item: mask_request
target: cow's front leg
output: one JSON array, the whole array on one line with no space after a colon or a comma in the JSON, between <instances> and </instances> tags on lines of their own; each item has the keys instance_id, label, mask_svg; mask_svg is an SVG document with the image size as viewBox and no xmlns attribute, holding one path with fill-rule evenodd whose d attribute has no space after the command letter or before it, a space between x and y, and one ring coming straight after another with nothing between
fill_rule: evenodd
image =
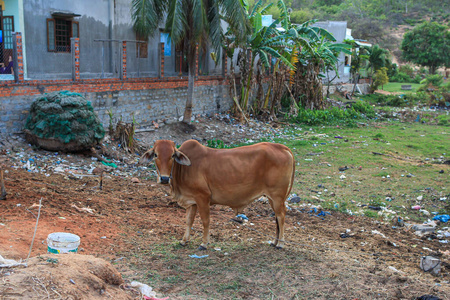
<instances>
[{"instance_id":1,"label":"cow's front leg","mask_svg":"<svg viewBox=\"0 0 450 300\"><path fill-rule=\"evenodd\" d=\"M202 221L203 227L203 234L202 243L198 249L201 250L206 250L209 243L209 236L210 216L210 206L209 204L205 204L200 206L199 207L199 213Z\"/></svg>"},{"instance_id":2,"label":"cow's front leg","mask_svg":"<svg viewBox=\"0 0 450 300\"><path fill-rule=\"evenodd\" d=\"M185 233L181 242L179 243L184 246L185 246L187 242L188 242L190 237L190 233L195 217L197 210L197 205L192 205L187 208L186 217L186 228Z\"/></svg>"}]
</instances>

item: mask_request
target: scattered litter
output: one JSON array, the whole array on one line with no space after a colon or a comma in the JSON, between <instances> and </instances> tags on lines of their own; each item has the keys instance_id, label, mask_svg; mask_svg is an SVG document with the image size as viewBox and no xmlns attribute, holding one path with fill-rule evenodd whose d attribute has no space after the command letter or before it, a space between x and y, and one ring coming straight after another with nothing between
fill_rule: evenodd
<instances>
[{"instance_id":1,"label":"scattered litter","mask_svg":"<svg viewBox=\"0 0 450 300\"><path fill-rule=\"evenodd\" d=\"M379 211L383 208L376 206L370 206L369 204L368 208L374 210Z\"/></svg>"},{"instance_id":2,"label":"scattered litter","mask_svg":"<svg viewBox=\"0 0 450 300\"><path fill-rule=\"evenodd\" d=\"M392 266L390 266L387 268L395 272L400 273L405 273L401 271Z\"/></svg>"},{"instance_id":3,"label":"scattered litter","mask_svg":"<svg viewBox=\"0 0 450 300\"><path fill-rule=\"evenodd\" d=\"M243 220L247 220L248 222L248 217L244 214L239 214L235 216L237 217L235 218L239 218Z\"/></svg>"},{"instance_id":4,"label":"scattered litter","mask_svg":"<svg viewBox=\"0 0 450 300\"><path fill-rule=\"evenodd\" d=\"M199 259L208 257L210 255L203 255L199 256L195 254L191 255L189 255L189 257L194 258L199 258Z\"/></svg>"},{"instance_id":5,"label":"scattered litter","mask_svg":"<svg viewBox=\"0 0 450 300\"><path fill-rule=\"evenodd\" d=\"M83 208L78 207L74 204L72 204L71 207L72 207L79 211L80 212L86 212L92 214L94 213L94 210L92 208L86 207L81 207Z\"/></svg>"},{"instance_id":6,"label":"scattered litter","mask_svg":"<svg viewBox=\"0 0 450 300\"><path fill-rule=\"evenodd\" d=\"M138 288L140 292L141 292L143 296L151 297L155 297L156 295L156 294L152 289L151 287L147 285L136 281L132 281L130 285L131 287Z\"/></svg>"},{"instance_id":7,"label":"scattered litter","mask_svg":"<svg viewBox=\"0 0 450 300\"><path fill-rule=\"evenodd\" d=\"M345 238L352 237L352 235L350 235L347 233L341 233L340 236L341 238Z\"/></svg>"},{"instance_id":8,"label":"scattered litter","mask_svg":"<svg viewBox=\"0 0 450 300\"><path fill-rule=\"evenodd\" d=\"M372 234L376 234L382 236L383 238L387 238L385 235L377 230L372 230L372 232L371 230Z\"/></svg>"},{"instance_id":9,"label":"scattered litter","mask_svg":"<svg viewBox=\"0 0 450 300\"><path fill-rule=\"evenodd\" d=\"M421 195L417 197L418 202L419 201L423 200L423 196Z\"/></svg>"},{"instance_id":10,"label":"scattered litter","mask_svg":"<svg viewBox=\"0 0 450 300\"><path fill-rule=\"evenodd\" d=\"M26 263L18 262L14 260L10 259L7 259L3 258L0 254L0 268L10 268L18 266L27 266L27 264Z\"/></svg>"},{"instance_id":11,"label":"scattered litter","mask_svg":"<svg viewBox=\"0 0 450 300\"><path fill-rule=\"evenodd\" d=\"M76 284L74 280L72 279L68 280L71 282L69 283Z\"/></svg>"},{"instance_id":12,"label":"scattered litter","mask_svg":"<svg viewBox=\"0 0 450 300\"><path fill-rule=\"evenodd\" d=\"M433 220L438 220L444 223L448 222L450 219L450 215L435 215L437 216L433 217Z\"/></svg>"},{"instance_id":13,"label":"scattered litter","mask_svg":"<svg viewBox=\"0 0 450 300\"><path fill-rule=\"evenodd\" d=\"M434 275L438 275L441 269L441 263L440 259L430 256L423 256L422 258L421 256L420 267L424 272L429 272Z\"/></svg>"},{"instance_id":14,"label":"scattered litter","mask_svg":"<svg viewBox=\"0 0 450 300\"><path fill-rule=\"evenodd\" d=\"M415 210L420 210L421 208L421 206L420 205L417 205L410 207Z\"/></svg>"},{"instance_id":15,"label":"scattered litter","mask_svg":"<svg viewBox=\"0 0 450 300\"><path fill-rule=\"evenodd\" d=\"M415 298L417 300L442 300L442 299L432 295L425 295Z\"/></svg>"},{"instance_id":16,"label":"scattered litter","mask_svg":"<svg viewBox=\"0 0 450 300\"><path fill-rule=\"evenodd\" d=\"M341 174L340 179L346 179L346 176L344 175L342 175Z\"/></svg>"},{"instance_id":17,"label":"scattered litter","mask_svg":"<svg viewBox=\"0 0 450 300\"><path fill-rule=\"evenodd\" d=\"M297 196L295 196L293 197L289 199L288 198L288 202L293 203L299 203L301 200L301 198Z\"/></svg>"}]
</instances>

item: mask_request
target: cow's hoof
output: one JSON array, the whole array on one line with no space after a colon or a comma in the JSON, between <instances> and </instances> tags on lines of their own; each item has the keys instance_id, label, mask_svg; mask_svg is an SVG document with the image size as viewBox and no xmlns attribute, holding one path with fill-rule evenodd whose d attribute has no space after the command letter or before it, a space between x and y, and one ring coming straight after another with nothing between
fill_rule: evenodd
<instances>
[{"instance_id":1,"label":"cow's hoof","mask_svg":"<svg viewBox=\"0 0 450 300\"><path fill-rule=\"evenodd\" d=\"M179 244L184 247L185 245L186 247L187 243L182 241L180 241Z\"/></svg>"},{"instance_id":2,"label":"cow's hoof","mask_svg":"<svg viewBox=\"0 0 450 300\"><path fill-rule=\"evenodd\" d=\"M198 247L198 250L202 251L207 250L207 248L201 245Z\"/></svg>"}]
</instances>

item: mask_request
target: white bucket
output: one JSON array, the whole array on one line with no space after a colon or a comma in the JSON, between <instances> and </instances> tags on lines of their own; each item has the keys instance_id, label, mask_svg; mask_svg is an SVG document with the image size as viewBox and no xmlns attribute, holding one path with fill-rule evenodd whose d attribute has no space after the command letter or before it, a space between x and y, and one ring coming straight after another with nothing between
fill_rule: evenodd
<instances>
[{"instance_id":1,"label":"white bucket","mask_svg":"<svg viewBox=\"0 0 450 300\"><path fill-rule=\"evenodd\" d=\"M57 233L52 233L48 235L47 242L48 249L47 250L48 253L53 253L57 254L61 253L76 252L78 251L78 247L80 243L80 237L74 234L62 232L55 232Z\"/></svg>"}]
</instances>

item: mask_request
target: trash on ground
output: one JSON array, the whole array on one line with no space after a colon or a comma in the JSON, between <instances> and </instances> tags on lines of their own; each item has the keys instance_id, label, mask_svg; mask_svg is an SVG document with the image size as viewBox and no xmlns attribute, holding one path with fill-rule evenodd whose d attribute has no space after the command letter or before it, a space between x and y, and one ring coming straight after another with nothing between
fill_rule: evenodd
<instances>
[{"instance_id":1,"label":"trash on ground","mask_svg":"<svg viewBox=\"0 0 450 300\"><path fill-rule=\"evenodd\" d=\"M156 294L152 289L151 287L146 284L136 281L132 281L130 285L131 287L138 288L142 295L149 297L155 297L156 295Z\"/></svg>"},{"instance_id":2,"label":"trash on ground","mask_svg":"<svg viewBox=\"0 0 450 300\"><path fill-rule=\"evenodd\" d=\"M0 268L10 268L18 266L27 266L27 264L26 263L18 262L14 260L10 259L7 259L3 258L0 254Z\"/></svg>"},{"instance_id":3,"label":"trash on ground","mask_svg":"<svg viewBox=\"0 0 450 300\"><path fill-rule=\"evenodd\" d=\"M437 216L433 217L433 220L438 220L444 223L448 222L450 219L450 215L435 215Z\"/></svg>"},{"instance_id":4,"label":"trash on ground","mask_svg":"<svg viewBox=\"0 0 450 300\"><path fill-rule=\"evenodd\" d=\"M422 258L421 256L420 267L421 269L426 272L429 272L434 275L438 275L441 269L441 262L439 258L437 258L430 256L423 256Z\"/></svg>"},{"instance_id":5,"label":"trash on ground","mask_svg":"<svg viewBox=\"0 0 450 300\"><path fill-rule=\"evenodd\" d=\"M417 300L442 300L441 298L431 295L425 295L415 298Z\"/></svg>"},{"instance_id":6,"label":"trash on ground","mask_svg":"<svg viewBox=\"0 0 450 300\"><path fill-rule=\"evenodd\" d=\"M194 258L199 258L199 259L208 257L210 255L203 255L199 256L195 254L191 255L189 255L189 257Z\"/></svg>"}]
</instances>

